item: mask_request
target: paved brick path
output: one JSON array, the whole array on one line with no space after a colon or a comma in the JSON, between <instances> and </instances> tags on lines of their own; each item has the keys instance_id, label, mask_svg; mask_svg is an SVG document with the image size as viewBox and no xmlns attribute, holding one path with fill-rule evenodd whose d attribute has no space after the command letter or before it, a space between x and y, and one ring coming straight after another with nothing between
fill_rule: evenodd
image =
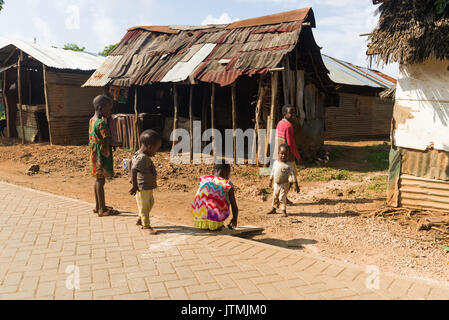
<instances>
[{"instance_id":1,"label":"paved brick path","mask_svg":"<svg viewBox=\"0 0 449 320\"><path fill-rule=\"evenodd\" d=\"M366 283L370 275L366 269L297 252L229 236L199 232L190 228L176 226L153 219L162 234L154 237L145 234L135 226L135 214L124 214L118 217L99 218L92 214L92 206L86 203L18 187L0 182L0 299L246 299L449 299L449 287L436 283L403 278L387 274L380 274L380 290L367 289ZM79 289L68 289L67 284L73 285L79 270Z\"/></svg>"}]
</instances>

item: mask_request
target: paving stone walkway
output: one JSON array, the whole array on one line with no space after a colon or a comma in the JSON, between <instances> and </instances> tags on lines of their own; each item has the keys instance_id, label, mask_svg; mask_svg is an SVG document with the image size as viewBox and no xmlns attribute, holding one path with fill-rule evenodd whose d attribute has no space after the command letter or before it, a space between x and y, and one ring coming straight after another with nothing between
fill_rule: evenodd
<instances>
[{"instance_id":1,"label":"paving stone walkway","mask_svg":"<svg viewBox=\"0 0 449 320\"><path fill-rule=\"evenodd\" d=\"M192 299L196 300L213 299L364 299L449 299L449 287L444 284L405 278L382 273L376 278L376 271L273 246L239 238L204 232L152 219L161 234L155 237L147 235L135 226L136 214L126 213L116 217L99 218L92 213L91 204L27 189L0 182L0 299L54 299L61 300L84 299Z\"/></svg>"}]
</instances>

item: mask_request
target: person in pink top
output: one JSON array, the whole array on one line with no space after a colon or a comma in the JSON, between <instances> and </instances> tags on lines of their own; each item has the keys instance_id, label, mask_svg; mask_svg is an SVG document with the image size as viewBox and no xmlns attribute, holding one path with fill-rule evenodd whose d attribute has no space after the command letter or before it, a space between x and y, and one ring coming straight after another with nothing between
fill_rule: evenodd
<instances>
[{"instance_id":1,"label":"person in pink top","mask_svg":"<svg viewBox=\"0 0 449 320\"><path fill-rule=\"evenodd\" d=\"M291 164L294 170L296 176L297 174L296 160L299 164L301 161L301 157L299 153L295 138L294 128L291 122L295 114L295 108L291 105L287 105L282 108L282 113L284 118L279 122L276 131L276 138L277 146L280 146L284 144L288 145L290 148L290 156L287 162ZM290 205L293 203L287 199L287 203ZM292 183L294 181L289 181Z\"/></svg>"}]
</instances>

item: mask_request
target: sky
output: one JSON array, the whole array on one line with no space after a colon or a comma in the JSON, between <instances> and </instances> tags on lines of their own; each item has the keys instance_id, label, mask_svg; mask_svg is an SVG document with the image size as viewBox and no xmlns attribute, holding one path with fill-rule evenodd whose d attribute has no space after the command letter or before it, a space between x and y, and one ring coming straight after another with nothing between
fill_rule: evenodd
<instances>
[{"instance_id":1,"label":"sky","mask_svg":"<svg viewBox=\"0 0 449 320\"><path fill-rule=\"evenodd\" d=\"M317 28L313 30L317 43L323 48L322 52L335 58L344 60L363 67L368 67L368 60L366 56L366 37L361 37L360 34L370 33L377 24L378 17L375 13L377 7L373 5L371 0L230 0L224 1L202 0L73 0L5 0L5 6L0 15L0 37L10 37L32 42L36 38L37 43L61 47L67 43L75 43L82 47L86 47L86 51L98 53L107 45L119 42L129 27L143 25L195 25L215 23L225 23L312 6L317 22ZM372 67L396 78L398 72L398 66L394 64L385 67L374 65ZM0 46L5 45L0 40Z\"/></svg>"}]
</instances>

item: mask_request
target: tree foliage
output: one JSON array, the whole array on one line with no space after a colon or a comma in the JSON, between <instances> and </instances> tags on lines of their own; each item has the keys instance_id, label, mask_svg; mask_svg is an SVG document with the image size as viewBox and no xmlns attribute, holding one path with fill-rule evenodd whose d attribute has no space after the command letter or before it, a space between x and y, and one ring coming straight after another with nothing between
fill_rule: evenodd
<instances>
[{"instance_id":1,"label":"tree foliage","mask_svg":"<svg viewBox=\"0 0 449 320\"><path fill-rule=\"evenodd\" d=\"M438 14L442 14L445 10L449 4L449 0L436 0L435 2L436 10Z\"/></svg>"},{"instance_id":2,"label":"tree foliage","mask_svg":"<svg viewBox=\"0 0 449 320\"><path fill-rule=\"evenodd\" d=\"M0 11L2 11L4 3L4 0L0 0Z\"/></svg>"},{"instance_id":3,"label":"tree foliage","mask_svg":"<svg viewBox=\"0 0 449 320\"><path fill-rule=\"evenodd\" d=\"M80 47L76 44L70 43L68 43L64 45L63 49L65 50L69 50L74 51L81 52L85 51L85 47Z\"/></svg>"},{"instance_id":4,"label":"tree foliage","mask_svg":"<svg viewBox=\"0 0 449 320\"><path fill-rule=\"evenodd\" d=\"M98 54L105 56L108 56L111 51L119 45L117 44L113 44L111 45L105 46L104 50Z\"/></svg>"}]
</instances>

